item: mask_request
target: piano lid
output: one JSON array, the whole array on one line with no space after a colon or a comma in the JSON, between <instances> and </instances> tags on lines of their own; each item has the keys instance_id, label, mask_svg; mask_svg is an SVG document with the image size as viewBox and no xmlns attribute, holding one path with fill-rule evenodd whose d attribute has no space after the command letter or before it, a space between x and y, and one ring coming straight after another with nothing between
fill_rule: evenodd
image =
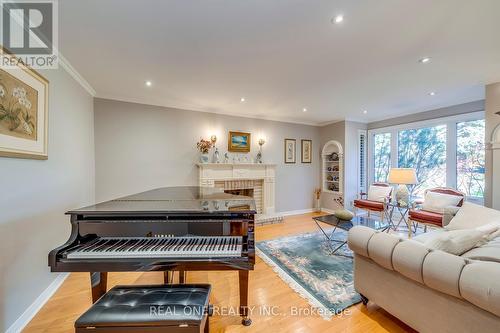
<instances>
[{"instance_id":1,"label":"piano lid","mask_svg":"<svg viewBox=\"0 0 500 333\"><path fill-rule=\"evenodd\" d=\"M253 198L225 193L220 189L206 187L186 186L181 187L164 187L112 200L79 209L68 211L67 214L87 214L110 213L137 213L141 212L164 213L202 213L231 212L256 213L255 202Z\"/></svg>"}]
</instances>

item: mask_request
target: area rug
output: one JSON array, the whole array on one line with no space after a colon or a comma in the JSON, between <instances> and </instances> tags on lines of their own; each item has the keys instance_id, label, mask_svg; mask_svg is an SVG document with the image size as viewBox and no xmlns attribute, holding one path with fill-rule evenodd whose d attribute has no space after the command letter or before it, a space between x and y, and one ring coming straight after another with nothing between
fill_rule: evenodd
<instances>
[{"instance_id":1,"label":"area rug","mask_svg":"<svg viewBox=\"0 0 500 333\"><path fill-rule=\"evenodd\" d=\"M325 242L325 236L319 232L295 235L271 240L257 242L257 254L293 289L308 301L313 307L320 308L318 312L324 319L330 319L332 315L339 314L346 308L361 301L360 295L354 290L353 275L353 260L347 257L330 254L331 250ZM339 230L334 234L334 239L343 240L346 236L346 232ZM345 245L338 253L346 255L353 255Z\"/></svg>"}]
</instances>

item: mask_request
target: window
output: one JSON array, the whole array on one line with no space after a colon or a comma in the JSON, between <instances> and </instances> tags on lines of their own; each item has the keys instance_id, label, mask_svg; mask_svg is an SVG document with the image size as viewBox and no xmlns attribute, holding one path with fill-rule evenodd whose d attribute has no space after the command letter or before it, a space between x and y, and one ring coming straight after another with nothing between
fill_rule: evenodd
<instances>
[{"instance_id":1,"label":"window","mask_svg":"<svg viewBox=\"0 0 500 333\"><path fill-rule=\"evenodd\" d=\"M380 133L373 136L374 140L374 152L373 156L374 174L374 182L386 182L389 172L391 164L391 133Z\"/></svg>"},{"instance_id":2,"label":"window","mask_svg":"<svg viewBox=\"0 0 500 333\"><path fill-rule=\"evenodd\" d=\"M483 111L459 115L369 130L368 134L367 185L373 182L386 182L390 167L410 167L416 169L419 184L409 188L413 195L422 196L425 189L444 186L458 189L467 195L467 200L482 204L483 200L485 183L485 124Z\"/></svg>"},{"instance_id":3,"label":"window","mask_svg":"<svg viewBox=\"0 0 500 333\"><path fill-rule=\"evenodd\" d=\"M410 188L412 194L420 196L423 195L423 191L428 188L438 187L442 187L446 186L446 125L440 125L438 126L403 130L398 132L398 166L404 168L415 168L419 183Z\"/></svg>"},{"instance_id":4,"label":"window","mask_svg":"<svg viewBox=\"0 0 500 333\"><path fill-rule=\"evenodd\" d=\"M457 189L465 193L468 197L483 198L484 194L485 176L485 122L483 118L482 120L477 120L461 122L457 123L457 160L456 164L457 176Z\"/></svg>"}]
</instances>

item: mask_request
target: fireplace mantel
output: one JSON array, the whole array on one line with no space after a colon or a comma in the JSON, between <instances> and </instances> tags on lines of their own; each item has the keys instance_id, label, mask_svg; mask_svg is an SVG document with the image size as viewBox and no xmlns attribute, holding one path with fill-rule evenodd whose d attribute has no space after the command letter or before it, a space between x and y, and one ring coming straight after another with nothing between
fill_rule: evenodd
<instances>
[{"instance_id":1,"label":"fireplace mantel","mask_svg":"<svg viewBox=\"0 0 500 333\"><path fill-rule=\"evenodd\" d=\"M263 185L262 212L256 219L261 222L268 222L281 221L282 217L275 215L275 178L276 164L240 163L197 163L199 171L199 185L207 187L215 187L216 182L225 181L258 180L262 180Z\"/></svg>"}]
</instances>

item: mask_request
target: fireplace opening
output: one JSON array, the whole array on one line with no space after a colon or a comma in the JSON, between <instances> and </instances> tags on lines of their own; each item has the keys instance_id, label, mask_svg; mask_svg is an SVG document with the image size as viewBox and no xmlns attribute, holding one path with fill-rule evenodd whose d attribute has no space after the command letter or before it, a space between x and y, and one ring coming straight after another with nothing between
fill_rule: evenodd
<instances>
[{"instance_id":1,"label":"fireplace opening","mask_svg":"<svg viewBox=\"0 0 500 333\"><path fill-rule=\"evenodd\" d=\"M224 190L224 192L229 194L246 196L254 198L254 189L231 189L229 190Z\"/></svg>"}]
</instances>

